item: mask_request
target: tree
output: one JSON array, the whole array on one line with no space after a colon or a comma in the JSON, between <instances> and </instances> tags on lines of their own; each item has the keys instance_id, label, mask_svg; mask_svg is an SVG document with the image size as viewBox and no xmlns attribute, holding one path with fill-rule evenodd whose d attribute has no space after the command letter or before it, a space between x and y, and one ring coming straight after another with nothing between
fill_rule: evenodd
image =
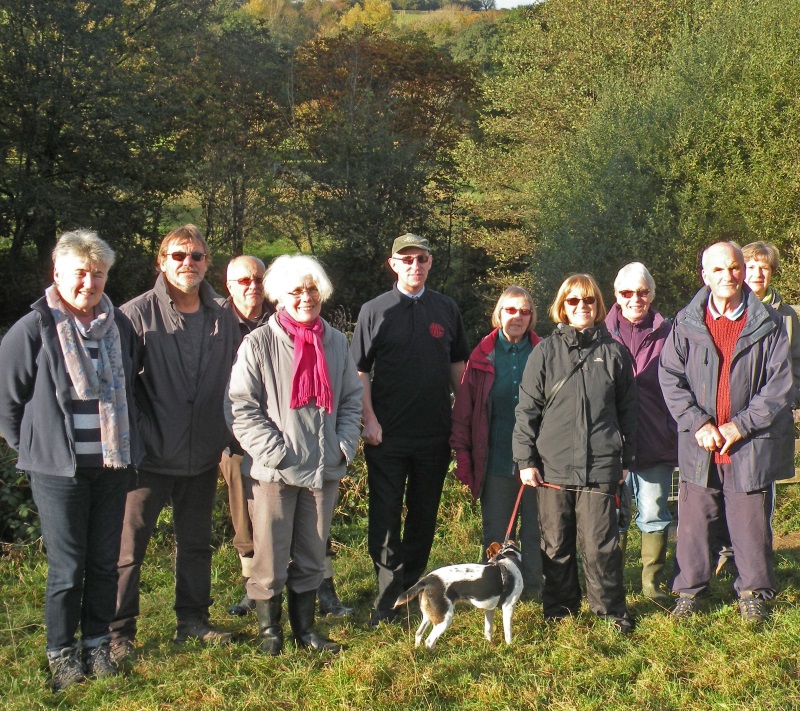
<instances>
[{"instance_id":1,"label":"tree","mask_svg":"<svg viewBox=\"0 0 800 711\"><path fill-rule=\"evenodd\" d=\"M184 190L186 165L191 162L194 148L189 121L198 109L181 89L180 78L190 71L195 58L197 33L211 7L210 0L188 4L171 0L153 3L142 0L104 0L90 3L61 0L42 2L17 0L0 5L0 238L6 240L5 257L15 263L33 250L43 281L58 230L81 226L94 226L113 243L132 248L130 238L141 233L154 240L164 203ZM41 281L29 280L28 288L18 298L41 292Z\"/></svg>"},{"instance_id":2,"label":"tree","mask_svg":"<svg viewBox=\"0 0 800 711\"><path fill-rule=\"evenodd\" d=\"M538 246L535 271L548 294L569 271L592 271L608 290L618 268L635 259L646 263L657 279L659 308L670 314L685 303L699 286L699 257L704 248L718 239L734 239L742 244L759 238L775 242L789 259L797 259L797 206L800 202L800 179L797 174L800 128L800 80L795 69L800 55L800 28L794 20L799 1L766 0L760 3L724 3L708 14L701 29L678 37L661 70L637 86L620 80L609 86L588 122L541 180L540 198L536 201ZM797 298L796 284L787 278L788 297Z\"/></svg>"},{"instance_id":3,"label":"tree","mask_svg":"<svg viewBox=\"0 0 800 711\"><path fill-rule=\"evenodd\" d=\"M385 268L386 251L394 238L406 231L421 231L431 238L437 249L447 246L447 231L436 222L437 210L448 204L455 192L455 173L452 152L468 127L477 92L469 72L424 40L395 40L368 31L318 39L301 48L296 55L296 84L293 121L296 127L293 149L284 162L287 177L309 196L307 219L321 241L318 250L335 274L338 299L352 309L377 292L387 278ZM442 259L441 277L446 273L446 259Z\"/></svg>"}]
</instances>

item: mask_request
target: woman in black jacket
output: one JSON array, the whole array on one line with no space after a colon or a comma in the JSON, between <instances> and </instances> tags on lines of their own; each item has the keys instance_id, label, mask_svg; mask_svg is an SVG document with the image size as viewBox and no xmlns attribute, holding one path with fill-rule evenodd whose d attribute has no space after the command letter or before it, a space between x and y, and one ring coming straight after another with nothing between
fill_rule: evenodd
<instances>
[{"instance_id":1,"label":"woman in black jacket","mask_svg":"<svg viewBox=\"0 0 800 711\"><path fill-rule=\"evenodd\" d=\"M579 613L581 593L578 577L577 548L581 550L588 602L594 614L610 619L620 632L629 633L634 625L627 611L623 583L623 555L620 547L615 498L626 469L634 463L637 398L632 367L626 350L613 340L603 322L607 312L598 285L591 276L579 273L564 280L549 311L558 328L532 352L522 377L512 451L523 483L538 489L544 572L543 612L546 619L555 619Z\"/></svg>"}]
</instances>

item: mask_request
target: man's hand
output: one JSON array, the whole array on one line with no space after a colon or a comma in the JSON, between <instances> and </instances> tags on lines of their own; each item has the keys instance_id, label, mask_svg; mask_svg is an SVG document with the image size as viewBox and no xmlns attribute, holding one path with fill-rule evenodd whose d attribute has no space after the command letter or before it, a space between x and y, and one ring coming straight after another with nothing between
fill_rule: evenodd
<instances>
[{"instance_id":1,"label":"man's hand","mask_svg":"<svg viewBox=\"0 0 800 711\"><path fill-rule=\"evenodd\" d=\"M732 422L728 422L721 425L718 431L724 439L724 444L720 451L722 455L727 454L731 446L743 438L736 425Z\"/></svg>"},{"instance_id":2,"label":"man's hand","mask_svg":"<svg viewBox=\"0 0 800 711\"><path fill-rule=\"evenodd\" d=\"M528 467L520 470L520 478L523 485L530 486L535 488L542 484L543 479L537 467Z\"/></svg>"},{"instance_id":3,"label":"man's hand","mask_svg":"<svg viewBox=\"0 0 800 711\"><path fill-rule=\"evenodd\" d=\"M377 419L373 414L371 417L364 416L362 421L363 427L361 435L363 440L367 444L376 446L382 444L382 428Z\"/></svg>"},{"instance_id":4,"label":"man's hand","mask_svg":"<svg viewBox=\"0 0 800 711\"><path fill-rule=\"evenodd\" d=\"M697 442L700 447L708 451L713 452L721 448L725 443L725 439L718 428L712 422L708 422L695 432L695 437Z\"/></svg>"}]
</instances>

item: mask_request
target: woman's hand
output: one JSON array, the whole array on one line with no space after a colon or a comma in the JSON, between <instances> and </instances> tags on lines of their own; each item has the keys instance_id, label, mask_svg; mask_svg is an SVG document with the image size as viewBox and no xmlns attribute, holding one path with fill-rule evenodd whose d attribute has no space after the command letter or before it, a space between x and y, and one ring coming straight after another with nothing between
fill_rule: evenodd
<instances>
[{"instance_id":1,"label":"woman's hand","mask_svg":"<svg viewBox=\"0 0 800 711\"><path fill-rule=\"evenodd\" d=\"M522 484L528 486L537 487L544 481L537 467L528 467L520 470L520 477Z\"/></svg>"}]
</instances>

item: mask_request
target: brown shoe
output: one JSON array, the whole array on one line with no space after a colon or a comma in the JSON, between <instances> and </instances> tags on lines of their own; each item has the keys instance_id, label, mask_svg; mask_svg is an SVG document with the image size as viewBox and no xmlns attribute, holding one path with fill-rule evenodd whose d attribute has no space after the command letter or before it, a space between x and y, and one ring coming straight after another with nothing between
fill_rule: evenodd
<instances>
[{"instance_id":1,"label":"brown shoe","mask_svg":"<svg viewBox=\"0 0 800 711\"><path fill-rule=\"evenodd\" d=\"M182 644L191 639L194 639L206 644L213 644L224 645L232 642L232 633L219 630L206 619L193 619L189 620L178 622L176 635L174 641L178 644Z\"/></svg>"}]
</instances>

